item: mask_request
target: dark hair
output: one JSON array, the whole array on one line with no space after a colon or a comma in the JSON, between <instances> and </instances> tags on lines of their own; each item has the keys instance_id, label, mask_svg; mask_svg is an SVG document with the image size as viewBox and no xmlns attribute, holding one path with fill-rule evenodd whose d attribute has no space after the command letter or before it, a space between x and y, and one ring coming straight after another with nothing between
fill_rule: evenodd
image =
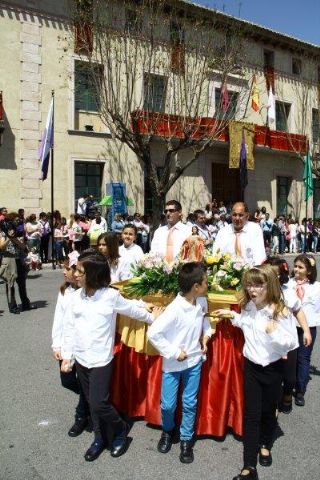
<instances>
[{"instance_id":1,"label":"dark hair","mask_svg":"<svg viewBox=\"0 0 320 480\"><path fill-rule=\"evenodd\" d=\"M84 269L86 276L86 282L85 289L91 289L95 291L99 289L108 287L111 281L110 270L108 263L106 259L101 253L97 252L92 253L84 252L79 256L78 260L82 265Z\"/></svg>"},{"instance_id":2,"label":"dark hair","mask_svg":"<svg viewBox=\"0 0 320 480\"><path fill-rule=\"evenodd\" d=\"M168 201L167 201L165 205L167 206L169 205L173 205L177 211L182 211L182 207L180 203L176 200L170 200Z\"/></svg>"},{"instance_id":3,"label":"dark hair","mask_svg":"<svg viewBox=\"0 0 320 480\"><path fill-rule=\"evenodd\" d=\"M307 277L310 283L312 284L316 281L317 277L317 271L315 258L311 255L301 254L294 259L294 265L298 261L302 263L303 263L307 270ZM294 273L292 273L292 276L294 276Z\"/></svg>"},{"instance_id":4,"label":"dark hair","mask_svg":"<svg viewBox=\"0 0 320 480\"><path fill-rule=\"evenodd\" d=\"M190 291L194 284L198 283L199 285L203 280L203 279L206 274L206 268L203 263L199 262L188 262L183 265L178 275L178 284L181 292L184 294L188 293Z\"/></svg>"},{"instance_id":5,"label":"dark hair","mask_svg":"<svg viewBox=\"0 0 320 480\"><path fill-rule=\"evenodd\" d=\"M204 215L205 213L202 209L198 209L194 211L194 216L197 218L198 215Z\"/></svg>"},{"instance_id":6,"label":"dark hair","mask_svg":"<svg viewBox=\"0 0 320 480\"><path fill-rule=\"evenodd\" d=\"M242 205L244 209L245 213L250 213L249 210L248 206L245 202L241 201L238 201L234 203L232 207L232 209L233 209L235 205Z\"/></svg>"},{"instance_id":7,"label":"dark hair","mask_svg":"<svg viewBox=\"0 0 320 480\"><path fill-rule=\"evenodd\" d=\"M279 257L274 256L270 256L265 263L270 265L273 266L277 266L279 269L279 274L278 278L279 278L280 285L282 285L286 284L289 280L289 270L288 263L283 259Z\"/></svg>"},{"instance_id":8,"label":"dark hair","mask_svg":"<svg viewBox=\"0 0 320 480\"><path fill-rule=\"evenodd\" d=\"M113 232L105 232L101 234L100 234L97 240L97 246L99 246L99 241L104 240L108 249L108 256L110 264L117 263L120 256L119 253L119 241L117 233Z\"/></svg>"},{"instance_id":9,"label":"dark hair","mask_svg":"<svg viewBox=\"0 0 320 480\"><path fill-rule=\"evenodd\" d=\"M137 229L137 227L133 224L129 223L127 224L123 227L122 232L126 229L130 229L134 230L135 234L136 237L138 232Z\"/></svg>"}]
</instances>

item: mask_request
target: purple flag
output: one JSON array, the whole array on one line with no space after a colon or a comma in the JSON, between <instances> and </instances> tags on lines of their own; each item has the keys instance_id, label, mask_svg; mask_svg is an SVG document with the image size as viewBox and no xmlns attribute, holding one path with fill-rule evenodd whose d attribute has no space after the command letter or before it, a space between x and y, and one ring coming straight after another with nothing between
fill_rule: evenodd
<instances>
[{"instance_id":1,"label":"purple flag","mask_svg":"<svg viewBox=\"0 0 320 480\"><path fill-rule=\"evenodd\" d=\"M42 137L41 144L39 150L39 159L41 163L42 180L45 180L47 177L50 155L50 151L53 146L53 98L52 98L47 118L46 122L46 126Z\"/></svg>"},{"instance_id":2,"label":"purple flag","mask_svg":"<svg viewBox=\"0 0 320 480\"><path fill-rule=\"evenodd\" d=\"M248 183L247 172L247 154L244 129L243 127L242 132L242 138L240 152L240 163L239 167L240 177L240 182L242 191L245 191L244 190Z\"/></svg>"}]
</instances>

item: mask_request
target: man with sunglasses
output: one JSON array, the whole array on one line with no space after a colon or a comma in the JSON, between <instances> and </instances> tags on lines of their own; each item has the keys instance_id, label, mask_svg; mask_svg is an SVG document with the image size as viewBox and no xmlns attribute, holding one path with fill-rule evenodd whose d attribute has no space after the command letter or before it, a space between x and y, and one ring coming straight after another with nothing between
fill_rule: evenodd
<instances>
[{"instance_id":1,"label":"man with sunglasses","mask_svg":"<svg viewBox=\"0 0 320 480\"><path fill-rule=\"evenodd\" d=\"M167 224L163 226L161 226L155 231L153 239L151 243L151 252L163 255L168 263L173 263L175 258L179 253L183 243L191 234L191 229L181 222L182 214L182 206L177 200L171 200L166 203L164 211Z\"/></svg>"}]
</instances>

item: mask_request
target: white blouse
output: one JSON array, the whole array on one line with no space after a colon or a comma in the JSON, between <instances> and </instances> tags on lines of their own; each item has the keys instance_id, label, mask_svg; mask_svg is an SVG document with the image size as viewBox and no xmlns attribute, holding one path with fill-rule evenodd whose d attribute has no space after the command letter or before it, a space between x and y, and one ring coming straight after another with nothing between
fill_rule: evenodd
<instances>
[{"instance_id":1,"label":"white blouse","mask_svg":"<svg viewBox=\"0 0 320 480\"><path fill-rule=\"evenodd\" d=\"M278 360L286 355L290 351L299 346L296 328L294 324L292 311L288 310L288 316L279 316L276 330L270 334L265 332L267 324L272 318L272 308L268 306L258 310L251 300L240 314L232 312L235 316L231 321L233 325L242 329L245 340L243 351L244 358L245 357L254 363L264 367Z\"/></svg>"},{"instance_id":2,"label":"white blouse","mask_svg":"<svg viewBox=\"0 0 320 480\"><path fill-rule=\"evenodd\" d=\"M315 327L320 326L320 282L317 281L312 284L308 283L302 285L305 291L303 299L301 301L301 307L306 317L307 322L310 327ZM287 289L291 291L292 294L296 295L295 291L297 284L296 280L292 277L287 284Z\"/></svg>"},{"instance_id":3,"label":"white blouse","mask_svg":"<svg viewBox=\"0 0 320 480\"><path fill-rule=\"evenodd\" d=\"M162 371L166 372L181 371L190 368L206 358L201 349L200 339L202 335L211 336L212 333L210 325L205 316L207 312L207 302L205 298L198 298L195 306L179 294L168 306L162 314L156 319L148 330L147 334L150 341L163 357ZM182 350L186 352L188 356L185 361L178 361L177 359Z\"/></svg>"},{"instance_id":4,"label":"white blouse","mask_svg":"<svg viewBox=\"0 0 320 480\"><path fill-rule=\"evenodd\" d=\"M53 325L52 330L52 349L55 351L59 351L61 350L63 334L64 318L65 313L66 309L71 297L71 294L75 292L75 290L72 286L68 286L63 294L59 292L55 309Z\"/></svg>"},{"instance_id":5,"label":"white blouse","mask_svg":"<svg viewBox=\"0 0 320 480\"><path fill-rule=\"evenodd\" d=\"M135 300L128 300L122 297L118 290L111 288L103 288L98 290L90 297L86 295L84 289L79 289L72 295L65 314L63 334L63 343L61 353L63 359L69 359L74 358L83 366L87 368L93 368L105 366L111 362L113 358L113 352L116 324L116 314L120 313L151 324L154 318L140 303Z\"/></svg>"},{"instance_id":6,"label":"white blouse","mask_svg":"<svg viewBox=\"0 0 320 480\"><path fill-rule=\"evenodd\" d=\"M119 257L117 264L112 264L110 267L111 283L115 283L118 282L132 278L131 265L128 260L124 257Z\"/></svg>"},{"instance_id":7,"label":"white blouse","mask_svg":"<svg viewBox=\"0 0 320 480\"><path fill-rule=\"evenodd\" d=\"M128 247L123 246L125 245L121 245L119 248L119 253L122 259L123 258L130 266L130 278L134 277L131 271L131 267L141 260L144 255L142 248L134 243L133 243Z\"/></svg>"}]
</instances>

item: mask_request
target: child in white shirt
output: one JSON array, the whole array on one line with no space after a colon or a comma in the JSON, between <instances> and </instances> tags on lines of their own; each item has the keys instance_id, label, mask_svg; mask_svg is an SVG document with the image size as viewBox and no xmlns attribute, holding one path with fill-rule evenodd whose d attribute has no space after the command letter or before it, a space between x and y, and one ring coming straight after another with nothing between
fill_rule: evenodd
<instances>
[{"instance_id":1,"label":"child in white shirt","mask_svg":"<svg viewBox=\"0 0 320 480\"><path fill-rule=\"evenodd\" d=\"M123 245L119 246L119 251L120 257L126 260L126 262L130 264L130 269L137 263L139 262L144 255L143 251L141 247L135 243L137 236L137 229L135 225L131 224L127 224L122 231L121 237L123 241ZM133 275L131 271L128 278L132 278Z\"/></svg>"},{"instance_id":2,"label":"child in white shirt","mask_svg":"<svg viewBox=\"0 0 320 480\"><path fill-rule=\"evenodd\" d=\"M256 468L258 451L260 465L265 466L271 465L272 459L270 451L276 425L276 411L283 375L284 358L291 349L297 348L298 340L291 312L285 304L279 281L271 266L267 265L251 268L243 275L243 296L241 302L242 312L238 314L229 310L217 310L213 315L230 318L233 325L242 329L245 340L243 352L244 357L244 382L245 404L244 435L243 439L244 449L244 466L240 474L232 480L257 480L258 476Z\"/></svg>"},{"instance_id":3,"label":"child in white shirt","mask_svg":"<svg viewBox=\"0 0 320 480\"><path fill-rule=\"evenodd\" d=\"M119 249L119 241L117 233L113 232L106 232L108 233L103 233L98 237L97 244L98 251L106 258L110 269L111 283L115 283L132 278L131 268L129 260L125 257L120 256Z\"/></svg>"},{"instance_id":4,"label":"child in white shirt","mask_svg":"<svg viewBox=\"0 0 320 480\"><path fill-rule=\"evenodd\" d=\"M62 371L69 371L71 362L74 357L77 372L81 385L89 405L91 413L99 422L102 438L104 443L100 445L99 454L109 444L111 449L111 456L118 457L126 452L127 444L128 425L121 418L110 402L109 387L112 371L113 350L116 325L116 314L121 313L135 319L151 323L162 310L155 308L152 316L147 310L145 304L132 300L127 300L121 296L118 290L109 287L110 283L110 270L103 254L96 252L89 255L84 252L79 258L75 274L78 290L72 295L65 315L62 354L63 361L61 367Z\"/></svg>"},{"instance_id":5,"label":"child in white shirt","mask_svg":"<svg viewBox=\"0 0 320 480\"><path fill-rule=\"evenodd\" d=\"M178 281L181 292L152 325L148 331L148 338L163 357L162 376L161 409L163 431L158 446L158 451L165 454L171 449L173 432L175 426L174 419L179 385L182 381L182 420L180 428L180 461L184 463L190 463L194 460L192 445L197 407L197 397L200 381L201 368L207 349L207 343L211 335L210 325L205 316L207 312L207 303L205 298L208 286L206 270L202 263L191 262L183 265L178 277Z\"/></svg>"}]
</instances>

